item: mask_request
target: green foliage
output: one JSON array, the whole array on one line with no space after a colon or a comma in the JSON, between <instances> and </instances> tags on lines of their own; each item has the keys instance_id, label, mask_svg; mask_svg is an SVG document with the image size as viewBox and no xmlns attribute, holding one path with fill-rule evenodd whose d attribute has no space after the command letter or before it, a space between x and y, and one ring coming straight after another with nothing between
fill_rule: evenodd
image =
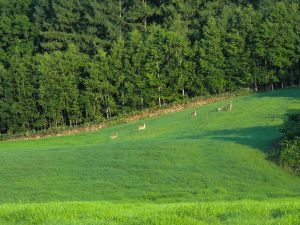
<instances>
[{"instance_id":1,"label":"green foliage","mask_svg":"<svg viewBox=\"0 0 300 225\"><path fill-rule=\"evenodd\" d=\"M284 124L282 129L280 130L283 134L282 146L279 152L280 161L283 166L287 167L292 169L295 173L300 175L300 115L299 111L296 110L291 113L288 114L288 117Z\"/></svg>"},{"instance_id":2,"label":"green foliage","mask_svg":"<svg viewBox=\"0 0 300 225\"><path fill-rule=\"evenodd\" d=\"M283 125L283 127L281 131L286 138L290 140L295 139L295 138L300 136L300 112L296 110L295 111L288 114L288 118L287 119Z\"/></svg>"},{"instance_id":3,"label":"green foliage","mask_svg":"<svg viewBox=\"0 0 300 225\"><path fill-rule=\"evenodd\" d=\"M219 93L224 92L225 88L224 65L224 57L222 52L221 43L221 33L216 21L213 17L209 17L207 25L204 27L203 32L204 37L201 41L198 49L200 58L199 65L200 69L200 73L204 78L206 85L207 89L212 93Z\"/></svg>"},{"instance_id":4,"label":"green foliage","mask_svg":"<svg viewBox=\"0 0 300 225\"><path fill-rule=\"evenodd\" d=\"M299 136L292 140L287 140L283 141L283 146L280 153L280 159L282 164L292 169L296 174L300 175L300 138Z\"/></svg>"},{"instance_id":5,"label":"green foliage","mask_svg":"<svg viewBox=\"0 0 300 225\"><path fill-rule=\"evenodd\" d=\"M199 96L234 91L240 88L252 88L256 90L271 90L280 86L294 85L300 82L299 58L300 54L299 4L295 1L259 1L237 0L224 1L216 0L211 1L195 0L191 1L107 0L103 1L93 0L18 0L12 1L0 0L0 104L0 133L15 133L53 128L59 126L71 126L97 122L126 113L149 107L154 107ZM100 60L99 51L107 56Z\"/></svg>"}]
</instances>

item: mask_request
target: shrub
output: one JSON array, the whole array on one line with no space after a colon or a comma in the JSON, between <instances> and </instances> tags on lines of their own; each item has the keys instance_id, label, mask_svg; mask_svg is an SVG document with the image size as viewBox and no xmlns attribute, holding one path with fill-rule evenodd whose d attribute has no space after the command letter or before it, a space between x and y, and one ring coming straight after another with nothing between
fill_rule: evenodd
<instances>
[{"instance_id":1,"label":"shrub","mask_svg":"<svg viewBox=\"0 0 300 225\"><path fill-rule=\"evenodd\" d=\"M300 136L300 114L299 110L288 115L288 120L284 123L284 127L281 130L282 134L283 132L284 137L288 139L289 140L291 140L297 137L298 136Z\"/></svg>"},{"instance_id":2,"label":"shrub","mask_svg":"<svg viewBox=\"0 0 300 225\"><path fill-rule=\"evenodd\" d=\"M300 175L300 137L296 137L295 139L291 140L287 140L287 139L283 141L283 146L281 150L280 159L281 163L286 167L288 167L292 169L296 174Z\"/></svg>"},{"instance_id":3,"label":"shrub","mask_svg":"<svg viewBox=\"0 0 300 225\"><path fill-rule=\"evenodd\" d=\"M281 148L279 151L279 157L281 165L282 165L291 169L297 174L300 175L300 112L299 110L297 111L293 111L295 112L289 114L288 117L287 121L285 122L281 131L283 133L283 137L281 143Z\"/></svg>"}]
</instances>

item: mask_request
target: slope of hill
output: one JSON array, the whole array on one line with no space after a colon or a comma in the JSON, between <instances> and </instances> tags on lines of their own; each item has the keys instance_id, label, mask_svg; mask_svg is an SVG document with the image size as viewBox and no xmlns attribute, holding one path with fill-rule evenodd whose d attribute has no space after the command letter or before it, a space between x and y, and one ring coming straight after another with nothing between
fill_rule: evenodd
<instances>
[{"instance_id":1,"label":"slope of hill","mask_svg":"<svg viewBox=\"0 0 300 225\"><path fill-rule=\"evenodd\" d=\"M132 211L133 216L128 215L124 221L132 219L131 223L123 224L141 224L137 218L147 212L150 219L151 209L157 217L167 209L181 216L181 209L189 208L197 218L191 217L191 222L185 224L201 224L196 212L200 210L213 210L215 204L217 211L228 213L232 209L237 210L241 205L241 216L249 210L260 210L256 206L259 202L251 201L249 208L241 199L265 200L260 207L264 204L268 206L265 212L273 220L273 211L279 219L284 215L292 221L299 221L299 216L291 217L292 212L299 212L299 207L300 188L300 179L283 170L267 159L268 152L272 147L274 140L279 137L279 129L287 112L291 110L300 108L300 88L293 88L233 99L233 110L217 112L217 108L230 102L225 101L197 107L197 117L191 117L192 109L155 118L150 118L143 121L112 127L94 132L78 134L73 136L53 137L36 140L0 143L0 200L1 204L45 202L45 211L49 210L54 214L69 207L63 203L53 203L58 209L53 208L46 202L73 201L102 201L117 202L122 209L117 209L116 214L126 214L126 208L141 206L141 212ZM0 221L11 216L18 218L18 212L29 212L40 205L1 205ZM105 203L83 203L82 208L90 206L94 209ZM192 205L183 205L175 202L198 202L216 201L220 203L186 203ZM146 122L146 131L138 131L137 126ZM163 222L157 222L152 218L147 224L168 224ZM118 139L110 140L111 134L118 132ZM164 203L160 205L147 205L147 202ZM295 197L293 201L279 199ZM285 210L279 211L278 217L276 209L281 207ZM287 214L289 206L284 204L294 205ZM228 200L237 202L224 204ZM83 208L83 215L89 212ZM84 224L95 224L89 221ZM21 220L27 218L20 215ZM273 198L277 199L273 205Z\"/></svg>"}]
</instances>

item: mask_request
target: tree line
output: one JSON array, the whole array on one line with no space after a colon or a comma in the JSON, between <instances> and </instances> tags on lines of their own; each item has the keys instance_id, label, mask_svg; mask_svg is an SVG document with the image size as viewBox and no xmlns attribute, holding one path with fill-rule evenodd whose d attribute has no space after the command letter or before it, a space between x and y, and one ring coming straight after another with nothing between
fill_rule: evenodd
<instances>
[{"instance_id":1,"label":"tree line","mask_svg":"<svg viewBox=\"0 0 300 225\"><path fill-rule=\"evenodd\" d=\"M281 1L269 0L256 1L240 0L90 0L0 0L0 134L11 134L33 130L41 130L55 127L80 125L92 122L100 122L121 114L150 107L158 106L194 97L232 91L241 88L248 87L257 91L266 90L300 83L299 61L300 51L300 17L298 1L288 0Z\"/></svg>"}]
</instances>

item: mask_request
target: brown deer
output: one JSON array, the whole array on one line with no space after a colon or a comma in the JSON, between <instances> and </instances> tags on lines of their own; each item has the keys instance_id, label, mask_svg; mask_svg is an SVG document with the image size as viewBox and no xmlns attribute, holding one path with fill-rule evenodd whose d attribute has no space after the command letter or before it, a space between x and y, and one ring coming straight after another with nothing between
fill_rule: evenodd
<instances>
[{"instance_id":1,"label":"brown deer","mask_svg":"<svg viewBox=\"0 0 300 225\"><path fill-rule=\"evenodd\" d=\"M230 111L232 110L232 101L229 105L228 103L228 107L227 110Z\"/></svg>"},{"instance_id":2,"label":"brown deer","mask_svg":"<svg viewBox=\"0 0 300 225\"><path fill-rule=\"evenodd\" d=\"M116 139L117 137L117 133L111 135L111 139Z\"/></svg>"},{"instance_id":3,"label":"brown deer","mask_svg":"<svg viewBox=\"0 0 300 225\"><path fill-rule=\"evenodd\" d=\"M195 111L191 113L192 118L193 117L196 117L197 115L196 109Z\"/></svg>"},{"instance_id":4,"label":"brown deer","mask_svg":"<svg viewBox=\"0 0 300 225\"><path fill-rule=\"evenodd\" d=\"M145 130L146 127L145 122L143 125L139 125L138 130L140 131L141 130Z\"/></svg>"},{"instance_id":5,"label":"brown deer","mask_svg":"<svg viewBox=\"0 0 300 225\"><path fill-rule=\"evenodd\" d=\"M217 111L218 109L218 113L219 112L224 110L224 107L222 106L220 107L218 107Z\"/></svg>"}]
</instances>

